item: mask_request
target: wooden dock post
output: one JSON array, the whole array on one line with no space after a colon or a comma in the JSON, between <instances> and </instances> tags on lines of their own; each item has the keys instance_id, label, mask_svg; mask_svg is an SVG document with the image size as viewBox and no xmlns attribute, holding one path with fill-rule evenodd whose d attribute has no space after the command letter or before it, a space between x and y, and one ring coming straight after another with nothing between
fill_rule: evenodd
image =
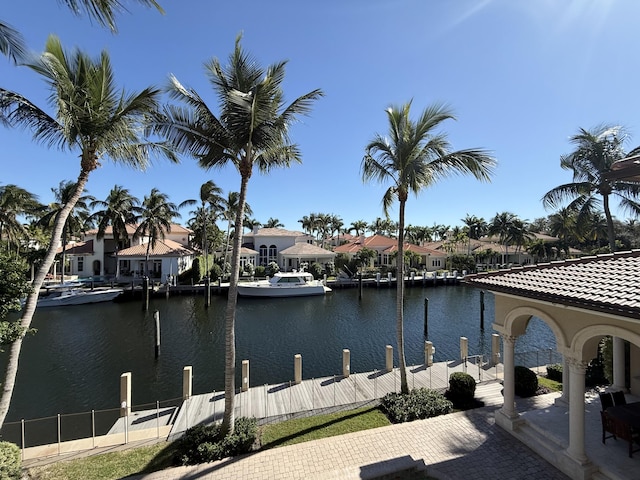
<instances>
[{"instance_id":1,"label":"wooden dock post","mask_svg":"<svg viewBox=\"0 0 640 480\"><path fill-rule=\"evenodd\" d=\"M242 383L241 390L244 392L248 391L249 387L249 360L243 360L242 363Z\"/></svg>"},{"instance_id":2,"label":"wooden dock post","mask_svg":"<svg viewBox=\"0 0 640 480\"><path fill-rule=\"evenodd\" d=\"M363 275L361 270L359 273L359 299L362 299L363 279Z\"/></svg>"},{"instance_id":3,"label":"wooden dock post","mask_svg":"<svg viewBox=\"0 0 640 480\"><path fill-rule=\"evenodd\" d=\"M424 305L424 334L425 338L428 338L428 304L429 300L425 296Z\"/></svg>"},{"instance_id":4,"label":"wooden dock post","mask_svg":"<svg viewBox=\"0 0 640 480\"><path fill-rule=\"evenodd\" d=\"M500 362L500 334L492 334L492 348L491 365L492 367L498 365Z\"/></svg>"},{"instance_id":5,"label":"wooden dock post","mask_svg":"<svg viewBox=\"0 0 640 480\"><path fill-rule=\"evenodd\" d=\"M393 369L393 347L390 345L386 345L385 351L386 355L385 362L385 367L387 372L391 372Z\"/></svg>"},{"instance_id":6,"label":"wooden dock post","mask_svg":"<svg viewBox=\"0 0 640 480\"><path fill-rule=\"evenodd\" d=\"M192 370L192 366L185 366L183 369L183 401L188 400L192 395L192 381L193 377Z\"/></svg>"},{"instance_id":7,"label":"wooden dock post","mask_svg":"<svg viewBox=\"0 0 640 480\"><path fill-rule=\"evenodd\" d=\"M350 374L350 350L348 349L343 349L343 356L342 373L343 377L348 378Z\"/></svg>"},{"instance_id":8,"label":"wooden dock post","mask_svg":"<svg viewBox=\"0 0 640 480\"><path fill-rule=\"evenodd\" d=\"M125 417L131 414L131 392L132 376L131 372L126 372L121 375L120 380L120 417Z\"/></svg>"},{"instance_id":9,"label":"wooden dock post","mask_svg":"<svg viewBox=\"0 0 640 480\"><path fill-rule=\"evenodd\" d=\"M142 307L143 311L147 311L149 308L149 277L145 276L143 279L142 283L143 297L142 296L143 302Z\"/></svg>"},{"instance_id":10,"label":"wooden dock post","mask_svg":"<svg viewBox=\"0 0 640 480\"><path fill-rule=\"evenodd\" d=\"M294 355L294 383L299 385L302 381L302 358L301 354L298 354Z\"/></svg>"},{"instance_id":11,"label":"wooden dock post","mask_svg":"<svg viewBox=\"0 0 640 480\"><path fill-rule=\"evenodd\" d=\"M433 357L435 350L431 341L425 341L425 364L428 368L429 367L433 365Z\"/></svg>"},{"instance_id":12,"label":"wooden dock post","mask_svg":"<svg viewBox=\"0 0 640 480\"><path fill-rule=\"evenodd\" d=\"M158 358L160 353L161 336L160 329L160 323L159 310L155 310L153 315L154 319L155 343L155 358Z\"/></svg>"}]
</instances>

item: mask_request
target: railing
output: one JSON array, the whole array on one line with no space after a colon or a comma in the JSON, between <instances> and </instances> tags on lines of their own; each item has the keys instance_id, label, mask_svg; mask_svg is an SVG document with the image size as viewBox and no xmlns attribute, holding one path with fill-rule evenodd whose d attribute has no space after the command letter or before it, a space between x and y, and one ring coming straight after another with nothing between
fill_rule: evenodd
<instances>
[{"instance_id":1,"label":"railing","mask_svg":"<svg viewBox=\"0 0 640 480\"><path fill-rule=\"evenodd\" d=\"M179 398L132 406L130 416L121 417L121 409L117 408L70 414L61 414L43 418L5 423L0 434L3 440L15 443L22 449L23 459L44 457L107 446L124 445L133 441L166 438L179 421L178 433L202 421L189 414L191 402L196 395L186 402ZM387 393L400 391L400 370L395 366L392 371L378 370L361 373L351 372L347 378L340 375L303 380L299 385L291 382L253 387L248 391L236 393L236 416L255 416L262 423L274 423L287 419L375 404ZM411 389L424 387L444 392L448 387L448 377L455 371L462 371L471 375L479 383L502 378L502 364L490 365L483 355L471 355L463 359L435 363L429 367L421 365L407 367L407 381ZM546 364L562 362L562 356L551 350L515 353L515 365L526 365L544 376ZM224 410L224 394L216 391L205 394L212 410L209 414L209 421L221 420Z\"/></svg>"}]
</instances>

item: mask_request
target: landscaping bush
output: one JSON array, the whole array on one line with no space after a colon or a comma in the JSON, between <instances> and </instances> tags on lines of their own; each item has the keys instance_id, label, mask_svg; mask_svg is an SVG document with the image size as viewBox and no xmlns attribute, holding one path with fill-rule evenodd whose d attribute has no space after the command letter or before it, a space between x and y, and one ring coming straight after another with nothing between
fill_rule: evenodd
<instances>
[{"instance_id":1,"label":"landscaping bush","mask_svg":"<svg viewBox=\"0 0 640 480\"><path fill-rule=\"evenodd\" d=\"M462 372L455 372L450 375L449 382L449 388L445 394L446 398L450 400L456 409L465 409L472 408L475 402L474 399L476 384L475 379L469 374Z\"/></svg>"},{"instance_id":2,"label":"landscaping bush","mask_svg":"<svg viewBox=\"0 0 640 480\"><path fill-rule=\"evenodd\" d=\"M271 261L267 266L265 270L266 275L272 277L277 273L280 271L279 265L275 262Z\"/></svg>"},{"instance_id":3,"label":"landscaping bush","mask_svg":"<svg viewBox=\"0 0 640 480\"><path fill-rule=\"evenodd\" d=\"M21 455L19 447L13 443L5 441L1 441L0 444L0 480L20 480L21 476Z\"/></svg>"},{"instance_id":4,"label":"landscaping bush","mask_svg":"<svg viewBox=\"0 0 640 480\"><path fill-rule=\"evenodd\" d=\"M254 276L257 277L265 277L266 275L266 270L264 266L257 266L255 267Z\"/></svg>"},{"instance_id":5,"label":"landscaping bush","mask_svg":"<svg viewBox=\"0 0 640 480\"><path fill-rule=\"evenodd\" d=\"M560 364L550 364L552 365L547 365L546 370L547 368L547 378L555 381L562 382L562 365Z\"/></svg>"},{"instance_id":6,"label":"landscaping bush","mask_svg":"<svg viewBox=\"0 0 640 480\"><path fill-rule=\"evenodd\" d=\"M210 280L213 282L217 281L222 276L223 272L222 268L219 264L215 263L211 265L210 272Z\"/></svg>"},{"instance_id":7,"label":"landscaping bush","mask_svg":"<svg viewBox=\"0 0 640 480\"><path fill-rule=\"evenodd\" d=\"M323 276L324 272L323 267L320 263L316 262L315 262L313 263L312 263L308 270L309 274L310 272L316 280L319 279L323 278Z\"/></svg>"},{"instance_id":8,"label":"landscaping bush","mask_svg":"<svg viewBox=\"0 0 640 480\"><path fill-rule=\"evenodd\" d=\"M515 394L521 397L530 397L536 395L538 388L538 381L536 373L528 368L523 366L515 366Z\"/></svg>"},{"instance_id":9,"label":"landscaping bush","mask_svg":"<svg viewBox=\"0 0 640 480\"><path fill-rule=\"evenodd\" d=\"M453 410L453 404L437 391L425 388L413 389L409 394L394 393L390 393L384 396L381 401L381 405L383 410L391 422L395 423L399 423L432 417L449 413Z\"/></svg>"},{"instance_id":10,"label":"landscaping bush","mask_svg":"<svg viewBox=\"0 0 640 480\"><path fill-rule=\"evenodd\" d=\"M187 430L184 435L177 443L177 451L174 462L183 465L206 463L245 453L250 452L255 442L257 434L257 419L241 417L236 420L233 434L220 437L220 424L206 425L198 425Z\"/></svg>"}]
</instances>

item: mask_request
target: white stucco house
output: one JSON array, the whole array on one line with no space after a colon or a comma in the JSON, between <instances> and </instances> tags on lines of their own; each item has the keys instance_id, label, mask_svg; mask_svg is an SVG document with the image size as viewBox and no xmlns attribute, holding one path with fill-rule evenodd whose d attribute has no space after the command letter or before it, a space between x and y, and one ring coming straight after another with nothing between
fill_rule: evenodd
<instances>
[{"instance_id":1,"label":"white stucco house","mask_svg":"<svg viewBox=\"0 0 640 480\"><path fill-rule=\"evenodd\" d=\"M309 265L315 262L323 265L334 260L335 253L315 245L313 236L298 231L294 231L278 228L256 228L251 232L243 235L243 247L257 252L256 265L266 266L272 261L277 263L282 271L299 270L303 264Z\"/></svg>"},{"instance_id":2,"label":"white stucco house","mask_svg":"<svg viewBox=\"0 0 640 480\"><path fill-rule=\"evenodd\" d=\"M155 248L149 250L149 264L145 266L149 237L144 237L133 239L136 225L127 225L128 238L116 246L111 227L107 228L103 238L99 239L97 229L85 232L81 242L67 245L65 253L67 260L67 267L64 273L81 277L102 276L110 278L135 277L144 275L146 270L152 278L165 280L168 275L177 275L189 269L198 253L190 247L190 241L191 230L173 223L170 231L165 233L165 238L156 240Z\"/></svg>"}]
</instances>

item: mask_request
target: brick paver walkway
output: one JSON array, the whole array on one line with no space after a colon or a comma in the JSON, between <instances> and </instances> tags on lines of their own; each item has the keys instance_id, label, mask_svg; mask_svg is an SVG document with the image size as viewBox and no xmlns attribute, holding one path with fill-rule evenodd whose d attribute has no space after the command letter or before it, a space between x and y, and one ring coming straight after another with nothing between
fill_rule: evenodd
<instances>
[{"instance_id":1,"label":"brick paver walkway","mask_svg":"<svg viewBox=\"0 0 640 480\"><path fill-rule=\"evenodd\" d=\"M348 479L375 478L392 462L410 457L414 460L423 460L428 474L440 480L492 478L527 480L559 480L567 477L495 424L494 419L495 405L408 423L395 425L274 449L203 465L174 468L159 472L131 477L138 480L203 479L306 479Z\"/></svg>"}]
</instances>

